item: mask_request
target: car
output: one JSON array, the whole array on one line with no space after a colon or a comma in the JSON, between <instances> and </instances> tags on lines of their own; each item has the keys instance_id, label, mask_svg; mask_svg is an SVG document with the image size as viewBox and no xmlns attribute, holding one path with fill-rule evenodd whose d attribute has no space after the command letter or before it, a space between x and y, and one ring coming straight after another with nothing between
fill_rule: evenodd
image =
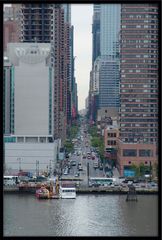
<instances>
[{"instance_id":1,"label":"car","mask_svg":"<svg viewBox=\"0 0 162 240\"><path fill-rule=\"evenodd\" d=\"M144 184L139 185L143 188L145 188L147 186Z\"/></svg>"},{"instance_id":2,"label":"car","mask_svg":"<svg viewBox=\"0 0 162 240\"><path fill-rule=\"evenodd\" d=\"M79 177L79 173L77 173L76 172L75 177Z\"/></svg>"},{"instance_id":3,"label":"car","mask_svg":"<svg viewBox=\"0 0 162 240\"><path fill-rule=\"evenodd\" d=\"M92 187L93 185L93 183L89 182L89 187Z\"/></svg>"},{"instance_id":4,"label":"car","mask_svg":"<svg viewBox=\"0 0 162 240\"><path fill-rule=\"evenodd\" d=\"M72 166L76 166L76 161L72 161L71 164Z\"/></svg>"},{"instance_id":5,"label":"car","mask_svg":"<svg viewBox=\"0 0 162 240\"><path fill-rule=\"evenodd\" d=\"M152 182L150 183L151 187L157 187L158 186L157 183Z\"/></svg>"},{"instance_id":6,"label":"car","mask_svg":"<svg viewBox=\"0 0 162 240\"><path fill-rule=\"evenodd\" d=\"M82 171L83 169L83 167L79 165L79 171Z\"/></svg>"}]
</instances>

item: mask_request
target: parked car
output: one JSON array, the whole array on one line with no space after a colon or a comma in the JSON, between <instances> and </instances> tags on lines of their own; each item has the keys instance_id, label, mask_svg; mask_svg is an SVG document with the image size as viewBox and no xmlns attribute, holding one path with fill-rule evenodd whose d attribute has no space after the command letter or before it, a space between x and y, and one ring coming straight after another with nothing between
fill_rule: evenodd
<instances>
[{"instance_id":1,"label":"parked car","mask_svg":"<svg viewBox=\"0 0 162 240\"><path fill-rule=\"evenodd\" d=\"M75 177L79 177L80 175L81 174L77 173L76 172Z\"/></svg>"},{"instance_id":2,"label":"parked car","mask_svg":"<svg viewBox=\"0 0 162 240\"><path fill-rule=\"evenodd\" d=\"M79 165L79 171L82 171L83 169L83 167Z\"/></svg>"}]
</instances>

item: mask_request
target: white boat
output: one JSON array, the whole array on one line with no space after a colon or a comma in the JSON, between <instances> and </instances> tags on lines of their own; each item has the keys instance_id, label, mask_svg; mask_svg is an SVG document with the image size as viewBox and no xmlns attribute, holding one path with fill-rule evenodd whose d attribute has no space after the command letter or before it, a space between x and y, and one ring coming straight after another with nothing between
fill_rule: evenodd
<instances>
[{"instance_id":1,"label":"white boat","mask_svg":"<svg viewBox=\"0 0 162 240\"><path fill-rule=\"evenodd\" d=\"M64 187L60 186L59 192L60 198L65 199L75 199L76 197L76 188L74 187Z\"/></svg>"}]
</instances>

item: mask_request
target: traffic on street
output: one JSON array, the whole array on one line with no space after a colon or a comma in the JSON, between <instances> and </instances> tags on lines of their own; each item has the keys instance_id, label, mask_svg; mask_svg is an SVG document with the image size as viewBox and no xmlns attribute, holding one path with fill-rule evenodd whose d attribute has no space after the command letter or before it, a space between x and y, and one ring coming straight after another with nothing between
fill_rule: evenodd
<instances>
[{"instance_id":1,"label":"traffic on street","mask_svg":"<svg viewBox=\"0 0 162 240\"><path fill-rule=\"evenodd\" d=\"M101 161L98 153L97 149L91 146L91 137L88 133L87 129L87 125L82 123L79 129L79 131L75 139L72 140L73 144L74 144L74 148L73 152L69 153L66 159L62 165L62 174L61 179L66 180L72 180L76 182L76 186L80 188L89 188L96 187L109 188L119 190L128 190L128 185L133 184L138 190L147 189L158 189L158 183L151 181L136 180L130 181L130 180L120 176L120 174L115 166L112 170L112 177L108 177L105 172L105 167Z\"/></svg>"}]
</instances>

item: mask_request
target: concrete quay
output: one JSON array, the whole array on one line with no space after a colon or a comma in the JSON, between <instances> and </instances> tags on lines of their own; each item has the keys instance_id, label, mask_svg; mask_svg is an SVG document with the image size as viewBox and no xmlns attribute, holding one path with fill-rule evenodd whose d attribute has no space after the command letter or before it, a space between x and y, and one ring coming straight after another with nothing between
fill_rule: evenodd
<instances>
[{"instance_id":1,"label":"concrete quay","mask_svg":"<svg viewBox=\"0 0 162 240\"><path fill-rule=\"evenodd\" d=\"M76 188L76 193L81 194L126 194L128 193L128 189L115 189L95 187L96 188ZM27 193L32 194L36 192L36 187L27 187L22 188L16 187L4 187L3 189L4 193L19 193L19 194L23 193ZM158 190L156 189L136 189L136 193L139 194L158 194Z\"/></svg>"},{"instance_id":2,"label":"concrete quay","mask_svg":"<svg viewBox=\"0 0 162 240\"><path fill-rule=\"evenodd\" d=\"M76 192L79 194L102 194L100 193L105 194L127 194L128 192L128 190L126 189L109 189L93 188L86 188L84 189L76 189ZM140 189L136 190L136 193L139 194L158 194L158 190L150 189L143 189L139 190Z\"/></svg>"}]
</instances>

